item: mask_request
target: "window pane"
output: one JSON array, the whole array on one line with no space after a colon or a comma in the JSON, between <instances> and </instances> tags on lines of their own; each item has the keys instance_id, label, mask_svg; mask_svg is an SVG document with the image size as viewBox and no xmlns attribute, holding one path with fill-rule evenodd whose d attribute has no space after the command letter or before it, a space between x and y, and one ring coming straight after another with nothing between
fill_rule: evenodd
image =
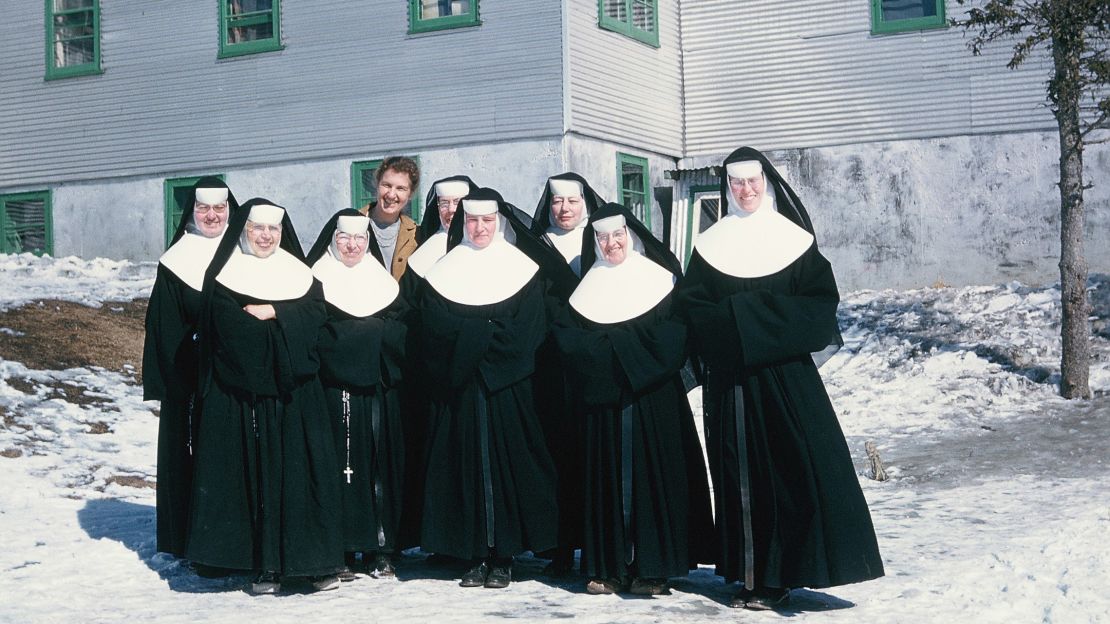
<instances>
[{"instance_id":1,"label":"window pane","mask_svg":"<svg viewBox=\"0 0 1110 624\"><path fill-rule=\"evenodd\" d=\"M376 195L377 185L375 177L376 164L375 166L361 171L360 176L361 183L360 188L359 197L363 205L368 202L376 200ZM361 208L361 205L354 208Z\"/></svg>"},{"instance_id":2,"label":"window pane","mask_svg":"<svg viewBox=\"0 0 1110 624\"><path fill-rule=\"evenodd\" d=\"M470 0L421 0L421 19L431 19L439 17L444 17L469 14L470 10Z\"/></svg>"},{"instance_id":3,"label":"window pane","mask_svg":"<svg viewBox=\"0 0 1110 624\"><path fill-rule=\"evenodd\" d=\"M251 13L263 12L268 13L272 12L273 6L273 0L230 0L229 5L229 15L234 16Z\"/></svg>"},{"instance_id":4,"label":"window pane","mask_svg":"<svg viewBox=\"0 0 1110 624\"><path fill-rule=\"evenodd\" d=\"M54 43L55 67L60 68L95 63L95 49L94 40L92 37Z\"/></svg>"},{"instance_id":5,"label":"window pane","mask_svg":"<svg viewBox=\"0 0 1110 624\"><path fill-rule=\"evenodd\" d=\"M95 0L54 0L54 11L58 12L81 9L93 7Z\"/></svg>"},{"instance_id":6,"label":"window pane","mask_svg":"<svg viewBox=\"0 0 1110 624\"><path fill-rule=\"evenodd\" d=\"M268 40L273 38L273 30L272 23L267 20L265 23L251 25L239 26L233 21L229 29L229 43L239 43L260 40Z\"/></svg>"},{"instance_id":7,"label":"window pane","mask_svg":"<svg viewBox=\"0 0 1110 624\"><path fill-rule=\"evenodd\" d=\"M604 7L604 15L615 20L623 22L627 21L626 0L604 0L603 9Z\"/></svg>"},{"instance_id":8,"label":"window pane","mask_svg":"<svg viewBox=\"0 0 1110 624\"><path fill-rule=\"evenodd\" d=\"M5 218L1 228L4 234L3 246L6 253L18 253L29 252L42 254L47 251L45 204L44 200L36 200L30 199L4 202Z\"/></svg>"},{"instance_id":9,"label":"window pane","mask_svg":"<svg viewBox=\"0 0 1110 624\"><path fill-rule=\"evenodd\" d=\"M79 11L81 12L63 14L54 16L54 22L55 36L62 39L76 36L89 35L93 34L94 24L94 15L92 11Z\"/></svg>"},{"instance_id":10,"label":"window pane","mask_svg":"<svg viewBox=\"0 0 1110 624\"><path fill-rule=\"evenodd\" d=\"M933 0L882 0L882 15L883 21L888 21L937 16L937 2Z\"/></svg>"},{"instance_id":11,"label":"window pane","mask_svg":"<svg viewBox=\"0 0 1110 624\"><path fill-rule=\"evenodd\" d=\"M654 31L655 16L653 4L653 0L633 0L632 7L632 24L635 28L646 31Z\"/></svg>"}]
</instances>

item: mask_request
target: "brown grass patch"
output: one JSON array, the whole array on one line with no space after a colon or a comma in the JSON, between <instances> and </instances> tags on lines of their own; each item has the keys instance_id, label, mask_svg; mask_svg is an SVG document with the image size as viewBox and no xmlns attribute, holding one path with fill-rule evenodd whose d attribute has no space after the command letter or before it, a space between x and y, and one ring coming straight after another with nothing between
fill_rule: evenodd
<instances>
[{"instance_id":1,"label":"brown grass patch","mask_svg":"<svg viewBox=\"0 0 1110 624\"><path fill-rule=\"evenodd\" d=\"M140 488L146 488L155 489L156 485L153 481L149 481L141 477L126 475L111 475L106 481L106 485L117 484L122 486Z\"/></svg>"},{"instance_id":2,"label":"brown grass patch","mask_svg":"<svg viewBox=\"0 0 1110 624\"><path fill-rule=\"evenodd\" d=\"M33 395L37 393L37 387L35 383L27 379L16 377L11 377L4 381L8 386L28 395Z\"/></svg>"},{"instance_id":3,"label":"brown grass patch","mask_svg":"<svg viewBox=\"0 0 1110 624\"><path fill-rule=\"evenodd\" d=\"M0 334L0 357L22 363L31 369L60 370L68 368L97 366L108 370L127 373L124 365L131 365L136 374L137 382L141 382L141 364L144 335L144 321L148 301L144 298L128 302L106 302L98 309L70 302L47 300L0 313L0 327L10 328L23 335Z\"/></svg>"},{"instance_id":4,"label":"brown grass patch","mask_svg":"<svg viewBox=\"0 0 1110 624\"><path fill-rule=\"evenodd\" d=\"M96 421L98 422L89 423L90 429L87 433L94 434L103 434L110 433L111 430L108 424L102 421Z\"/></svg>"},{"instance_id":5,"label":"brown grass patch","mask_svg":"<svg viewBox=\"0 0 1110 624\"><path fill-rule=\"evenodd\" d=\"M13 448L3 449L5 450L0 451L0 456L7 458L17 458L22 456L23 454L21 450Z\"/></svg>"}]
</instances>

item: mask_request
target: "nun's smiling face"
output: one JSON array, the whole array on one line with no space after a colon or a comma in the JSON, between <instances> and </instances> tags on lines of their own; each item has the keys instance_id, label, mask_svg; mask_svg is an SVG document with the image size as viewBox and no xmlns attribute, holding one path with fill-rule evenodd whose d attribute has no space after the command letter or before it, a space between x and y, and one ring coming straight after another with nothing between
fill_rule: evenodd
<instances>
[{"instance_id":1,"label":"nun's smiling face","mask_svg":"<svg viewBox=\"0 0 1110 624\"><path fill-rule=\"evenodd\" d=\"M580 196L553 196L551 200L551 214L552 222L557 226L565 230L569 230L574 228L579 224L582 219L584 211L584 199Z\"/></svg>"},{"instance_id":2,"label":"nun's smiling face","mask_svg":"<svg viewBox=\"0 0 1110 624\"><path fill-rule=\"evenodd\" d=\"M392 169L386 169L382 174L377 186L378 198L373 211L373 218L380 223L392 224L398 220L402 210L409 200L413 191L411 178L408 173L403 172Z\"/></svg>"},{"instance_id":3,"label":"nun's smiling face","mask_svg":"<svg viewBox=\"0 0 1110 624\"><path fill-rule=\"evenodd\" d=\"M360 263L365 256L368 242L368 232L363 232L355 234L351 234L343 232L337 232L335 236L336 247L339 253L339 260L347 267L353 267Z\"/></svg>"},{"instance_id":4,"label":"nun's smiling face","mask_svg":"<svg viewBox=\"0 0 1110 624\"><path fill-rule=\"evenodd\" d=\"M465 227L467 236L474 246L480 249L488 246L492 240L497 229L498 221L498 215L494 212L493 214L479 215L465 214Z\"/></svg>"},{"instance_id":5,"label":"nun's smiling face","mask_svg":"<svg viewBox=\"0 0 1110 624\"><path fill-rule=\"evenodd\" d=\"M437 199L437 207L442 227L445 229L449 227L461 198L459 197L441 197Z\"/></svg>"},{"instance_id":6,"label":"nun's smiling face","mask_svg":"<svg viewBox=\"0 0 1110 624\"><path fill-rule=\"evenodd\" d=\"M202 235L208 238L213 238L221 235L226 227L228 215L228 205L226 201L218 204L206 204L198 201L194 205L194 222Z\"/></svg>"},{"instance_id":7,"label":"nun's smiling face","mask_svg":"<svg viewBox=\"0 0 1110 624\"><path fill-rule=\"evenodd\" d=\"M606 261L614 265L620 265L627 257L627 248L629 239L626 225L612 231L596 234L596 238Z\"/></svg>"},{"instance_id":8,"label":"nun's smiling face","mask_svg":"<svg viewBox=\"0 0 1110 624\"><path fill-rule=\"evenodd\" d=\"M748 178L741 178L729 176L729 183L730 189L737 203L743 210L749 213L753 213L760 207L765 191L765 181L762 173Z\"/></svg>"},{"instance_id":9,"label":"nun's smiling face","mask_svg":"<svg viewBox=\"0 0 1110 624\"><path fill-rule=\"evenodd\" d=\"M266 258L273 254L280 245L281 237L281 224L276 224L272 225L268 224L264 224L247 221L246 228L247 239L251 250L254 255L260 258Z\"/></svg>"}]
</instances>

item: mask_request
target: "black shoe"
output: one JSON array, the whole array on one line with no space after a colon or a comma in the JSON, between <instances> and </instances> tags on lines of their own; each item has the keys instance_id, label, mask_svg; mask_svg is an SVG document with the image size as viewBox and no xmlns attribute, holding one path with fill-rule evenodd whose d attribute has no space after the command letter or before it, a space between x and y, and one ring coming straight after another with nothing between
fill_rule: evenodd
<instances>
[{"instance_id":1,"label":"black shoe","mask_svg":"<svg viewBox=\"0 0 1110 624\"><path fill-rule=\"evenodd\" d=\"M487 588L505 588L509 586L511 581L511 577L512 559L504 562L495 562L489 572L484 585Z\"/></svg>"},{"instance_id":2,"label":"black shoe","mask_svg":"<svg viewBox=\"0 0 1110 624\"><path fill-rule=\"evenodd\" d=\"M757 587L753 593L746 601L744 608L751 610L772 610L780 608L788 603L790 590L785 588L769 588Z\"/></svg>"},{"instance_id":3,"label":"black shoe","mask_svg":"<svg viewBox=\"0 0 1110 624\"><path fill-rule=\"evenodd\" d=\"M746 608L748 600L754 596L754 593L743 585L742 584L730 600L729 607L734 608Z\"/></svg>"},{"instance_id":4,"label":"black shoe","mask_svg":"<svg viewBox=\"0 0 1110 624\"><path fill-rule=\"evenodd\" d=\"M357 579L357 575L348 567L344 567L337 575L341 582L349 582L353 581Z\"/></svg>"},{"instance_id":5,"label":"black shoe","mask_svg":"<svg viewBox=\"0 0 1110 624\"><path fill-rule=\"evenodd\" d=\"M667 585L666 579L649 579L636 577L632 582L629 589L630 593L637 595L655 596L656 595L669 595L670 591Z\"/></svg>"},{"instance_id":6,"label":"black shoe","mask_svg":"<svg viewBox=\"0 0 1110 624\"><path fill-rule=\"evenodd\" d=\"M280 591L280 578L278 574L274 572L262 572L252 582L250 588L250 592L254 594L274 594Z\"/></svg>"},{"instance_id":7,"label":"black shoe","mask_svg":"<svg viewBox=\"0 0 1110 624\"><path fill-rule=\"evenodd\" d=\"M339 586L341 581L337 575L325 575L321 576L311 576L307 579L315 591L325 591L337 589Z\"/></svg>"},{"instance_id":8,"label":"black shoe","mask_svg":"<svg viewBox=\"0 0 1110 624\"><path fill-rule=\"evenodd\" d=\"M485 585L487 577L491 571L487 561L481 561L465 572L461 577L460 586L465 587L480 587Z\"/></svg>"},{"instance_id":9,"label":"black shoe","mask_svg":"<svg viewBox=\"0 0 1110 624\"><path fill-rule=\"evenodd\" d=\"M373 567L370 573L371 577L379 579L386 578L394 578L396 573L390 554L378 553L374 559Z\"/></svg>"}]
</instances>

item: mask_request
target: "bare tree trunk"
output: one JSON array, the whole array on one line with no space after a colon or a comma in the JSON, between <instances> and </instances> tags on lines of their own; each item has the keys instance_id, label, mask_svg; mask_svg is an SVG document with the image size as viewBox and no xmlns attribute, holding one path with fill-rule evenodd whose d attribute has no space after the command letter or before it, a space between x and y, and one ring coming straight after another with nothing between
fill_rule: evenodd
<instances>
[{"instance_id":1,"label":"bare tree trunk","mask_svg":"<svg viewBox=\"0 0 1110 624\"><path fill-rule=\"evenodd\" d=\"M1055 114L1058 123L1060 146L1061 240L1060 264L1062 303L1062 330L1061 393L1066 399L1091 397L1089 386L1089 306L1086 288L1088 276L1088 266L1084 251L1083 148L1079 115L1079 56L1082 33L1058 23L1053 36L1054 80L1058 89Z\"/></svg>"}]
</instances>

